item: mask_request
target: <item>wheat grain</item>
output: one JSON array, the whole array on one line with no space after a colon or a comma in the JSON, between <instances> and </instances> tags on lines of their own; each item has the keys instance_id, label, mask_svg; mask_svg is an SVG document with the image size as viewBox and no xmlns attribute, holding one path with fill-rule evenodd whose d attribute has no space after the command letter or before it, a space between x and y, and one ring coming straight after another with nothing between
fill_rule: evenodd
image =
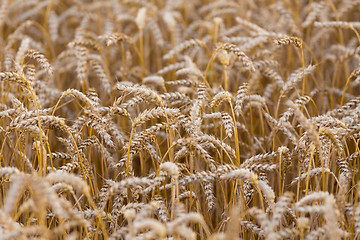
<instances>
[{"instance_id":1,"label":"wheat grain","mask_svg":"<svg viewBox=\"0 0 360 240\"><path fill-rule=\"evenodd\" d=\"M288 1L274 2L269 0L255 1L147 1L143 0L71 1L3 0L0 4L0 181L1 188L0 239L287 239L354 239L360 234L360 210L358 198L359 173L358 168L360 131L359 78L358 0L334 1L297 1L295 5Z\"/></svg>"}]
</instances>

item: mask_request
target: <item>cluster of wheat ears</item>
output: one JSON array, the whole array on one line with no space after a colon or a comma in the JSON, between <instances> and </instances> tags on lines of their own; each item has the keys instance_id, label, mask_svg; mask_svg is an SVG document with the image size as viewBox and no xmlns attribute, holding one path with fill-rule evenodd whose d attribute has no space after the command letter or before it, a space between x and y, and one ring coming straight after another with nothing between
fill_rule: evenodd
<instances>
[{"instance_id":1,"label":"cluster of wheat ears","mask_svg":"<svg viewBox=\"0 0 360 240\"><path fill-rule=\"evenodd\" d=\"M0 239L190 239L353 239L360 236L359 164L360 118L360 0L255 0L228 1L188 0L0 0Z\"/></svg>"}]
</instances>

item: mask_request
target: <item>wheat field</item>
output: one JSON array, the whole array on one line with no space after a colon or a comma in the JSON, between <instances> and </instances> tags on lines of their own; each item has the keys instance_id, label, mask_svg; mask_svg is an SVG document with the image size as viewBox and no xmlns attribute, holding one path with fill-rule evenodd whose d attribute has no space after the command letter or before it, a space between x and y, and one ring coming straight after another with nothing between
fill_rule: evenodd
<instances>
[{"instance_id":1,"label":"wheat field","mask_svg":"<svg viewBox=\"0 0 360 240\"><path fill-rule=\"evenodd\" d=\"M188 240L197 239L227 240L244 239L355 239L360 237L360 166L360 0L148 0L0 0L0 240L47 239L107 239L111 240L150 239Z\"/></svg>"}]
</instances>

